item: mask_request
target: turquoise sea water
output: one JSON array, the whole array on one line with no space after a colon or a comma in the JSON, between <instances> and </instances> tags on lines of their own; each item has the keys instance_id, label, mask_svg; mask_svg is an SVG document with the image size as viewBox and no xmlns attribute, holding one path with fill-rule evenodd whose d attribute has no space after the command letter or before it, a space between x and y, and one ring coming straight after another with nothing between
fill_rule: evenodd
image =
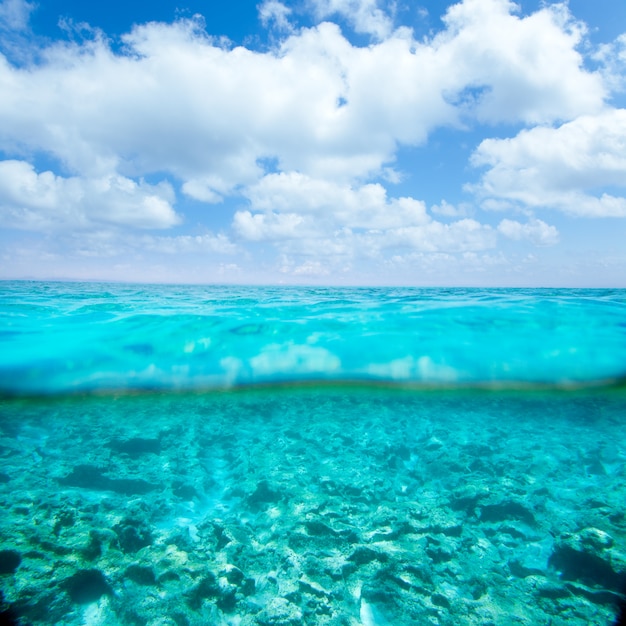
<instances>
[{"instance_id":1,"label":"turquoise sea water","mask_svg":"<svg viewBox=\"0 0 626 626\"><path fill-rule=\"evenodd\" d=\"M359 289L138 286L48 283L3 283L1 291L0 390L6 394L57 393L111 389L194 389L301 380L364 381L449 384L504 383L536 383L561 384L615 380L626 373L626 290L595 290Z\"/></svg>"},{"instance_id":2,"label":"turquoise sea water","mask_svg":"<svg viewBox=\"0 0 626 626\"><path fill-rule=\"evenodd\" d=\"M229 624L240 626L307 624L354 626L428 624L610 624L614 620L626 573L626 390L626 291L599 290L355 289L154 286L9 282L0 284L0 578L5 607L26 624L178 625Z\"/></svg>"}]
</instances>

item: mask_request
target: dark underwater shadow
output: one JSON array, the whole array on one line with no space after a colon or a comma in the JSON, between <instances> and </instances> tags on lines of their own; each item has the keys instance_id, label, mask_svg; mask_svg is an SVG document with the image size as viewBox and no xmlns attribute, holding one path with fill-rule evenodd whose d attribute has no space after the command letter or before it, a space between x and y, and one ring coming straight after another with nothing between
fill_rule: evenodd
<instances>
[{"instance_id":1,"label":"dark underwater shadow","mask_svg":"<svg viewBox=\"0 0 626 626\"><path fill-rule=\"evenodd\" d=\"M614 622L613 621L613 626L626 626L626 582L625 580L622 589L621 600L617 607L617 616Z\"/></svg>"},{"instance_id":2,"label":"dark underwater shadow","mask_svg":"<svg viewBox=\"0 0 626 626\"><path fill-rule=\"evenodd\" d=\"M2 591L0 591L0 626L27 626L22 624L18 617L16 612L4 602L4 595Z\"/></svg>"}]
</instances>

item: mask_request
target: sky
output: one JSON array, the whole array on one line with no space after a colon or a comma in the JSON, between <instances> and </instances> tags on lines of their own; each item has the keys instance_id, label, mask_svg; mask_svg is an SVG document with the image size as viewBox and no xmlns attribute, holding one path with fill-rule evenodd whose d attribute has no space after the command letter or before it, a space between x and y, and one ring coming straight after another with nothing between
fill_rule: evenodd
<instances>
[{"instance_id":1,"label":"sky","mask_svg":"<svg viewBox=\"0 0 626 626\"><path fill-rule=\"evenodd\" d=\"M445 0L114 0L105 3L71 0L0 0L0 279L108 280L142 282L344 285L626 287L626 3L622 0L569 1Z\"/></svg>"}]
</instances>

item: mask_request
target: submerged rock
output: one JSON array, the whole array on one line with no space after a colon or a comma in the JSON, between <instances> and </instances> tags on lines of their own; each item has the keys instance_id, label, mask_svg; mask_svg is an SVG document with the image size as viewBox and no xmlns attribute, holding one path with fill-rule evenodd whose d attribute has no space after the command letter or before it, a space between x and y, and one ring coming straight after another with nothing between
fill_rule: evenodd
<instances>
[{"instance_id":1,"label":"submerged rock","mask_svg":"<svg viewBox=\"0 0 626 626\"><path fill-rule=\"evenodd\" d=\"M31 624L79 626L84 623L195 626L206 624L238 624L242 626L392 626L478 624L610 624L624 567L623 473L607 474L605 487L577 472L574 449L597 446L596 430L579 419L570 433L561 422L546 422L545 409L551 404L540 400L532 428L509 409L515 394L496 402L498 393L452 396L397 394L355 394L325 390L303 398L295 392L282 404L278 395L255 391L160 398L93 399L92 409L80 400L81 420L59 404L58 419L48 406L42 415L63 428L51 428L47 447L59 452L32 463L31 449L20 441L11 446L15 454L0 457L0 468L12 478L0 487L2 549L20 554L18 566L6 565L1 581L10 604ZM619 414L609 424L621 450ZM550 529L570 530L554 540ZM93 441L113 441L113 446L93 446Z\"/></svg>"},{"instance_id":2,"label":"submerged rock","mask_svg":"<svg viewBox=\"0 0 626 626\"><path fill-rule=\"evenodd\" d=\"M277 597L270 600L264 608L260 611L256 617L256 622L261 626L300 626L303 615L299 607L290 602L286 598Z\"/></svg>"},{"instance_id":3,"label":"submerged rock","mask_svg":"<svg viewBox=\"0 0 626 626\"><path fill-rule=\"evenodd\" d=\"M207 599L217 598L220 594L220 588L214 574L210 572L206 572L202 579L195 585L187 595L187 600L190 607L197 610L201 606L203 601Z\"/></svg>"},{"instance_id":4,"label":"submerged rock","mask_svg":"<svg viewBox=\"0 0 626 626\"><path fill-rule=\"evenodd\" d=\"M152 484L142 479L132 478L111 478L105 475L103 469L94 465L84 464L79 464L66 476L59 479L60 483L68 486L96 490L111 491L126 495L138 495L145 494L157 489L157 485Z\"/></svg>"},{"instance_id":5,"label":"submerged rock","mask_svg":"<svg viewBox=\"0 0 626 626\"><path fill-rule=\"evenodd\" d=\"M66 589L68 594L73 602L77 604L88 604L96 601L105 594L111 594L112 590L103 573L96 569L89 569L87 570L80 570L64 581L61 586Z\"/></svg>"},{"instance_id":6,"label":"submerged rock","mask_svg":"<svg viewBox=\"0 0 626 626\"><path fill-rule=\"evenodd\" d=\"M136 458L148 453L157 454L161 453L161 443L159 439L153 439L138 437L127 439L113 439L106 445L113 451L127 455L132 458Z\"/></svg>"},{"instance_id":7,"label":"submerged rock","mask_svg":"<svg viewBox=\"0 0 626 626\"><path fill-rule=\"evenodd\" d=\"M0 550L0 574L10 574L15 572L19 566L22 560L20 553L16 550L10 549Z\"/></svg>"},{"instance_id":8,"label":"submerged rock","mask_svg":"<svg viewBox=\"0 0 626 626\"><path fill-rule=\"evenodd\" d=\"M555 545L554 550L549 560L549 565L558 572L561 579L568 581L581 583L588 586L621 592L626 584L626 560L621 553L614 551L611 547L613 543L612 538L606 533L594 528L587 528L577 533L564 535Z\"/></svg>"},{"instance_id":9,"label":"submerged rock","mask_svg":"<svg viewBox=\"0 0 626 626\"><path fill-rule=\"evenodd\" d=\"M494 504L485 504L479 507L481 521L490 522L500 522L510 520L519 520L533 526L536 523L534 514L530 508L524 503L513 500L505 500Z\"/></svg>"},{"instance_id":10,"label":"submerged rock","mask_svg":"<svg viewBox=\"0 0 626 626\"><path fill-rule=\"evenodd\" d=\"M120 547L123 552L128 553L135 553L141 549L152 544L154 539L151 529L144 521L135 519L126 519L112 528L118 537Z\"/></svg>"},{"instance_id":11,"label":"submerged rock","mask_svg":"<svg viewBox=\"0 0 626 626\"><path fill-rule=\"evenodd\" d=\"M153 568L149 566L144 566L137 564L131 564L124 572L125 577L140 585L149 586L156 585L156 579Z\"/></svg>"},{"instance_id":12,"label":"submerged rock","mask_svg":"<svg viewBox=\"0 0 626 626\"><path fill-rule=\"evenodd\" d=\"M283 496L279 491L272 488L266 480L262 480L257 485L256 489L248 496L247 501L252 508L258 508L263 505L275 503L279 502Z\"/></svg>"},{"instance_id":13,"label":"submerged rock","mask_svg":"<svg viewBox=\"0 0 626 626\"><path fill-rule=\"evenodd\" d=\"M370 548L366 546L358 546L347 559L357 565L364 565L376 560L382 563L386 562L388 558L387 554Z\"/></svg>"}]
</instances>

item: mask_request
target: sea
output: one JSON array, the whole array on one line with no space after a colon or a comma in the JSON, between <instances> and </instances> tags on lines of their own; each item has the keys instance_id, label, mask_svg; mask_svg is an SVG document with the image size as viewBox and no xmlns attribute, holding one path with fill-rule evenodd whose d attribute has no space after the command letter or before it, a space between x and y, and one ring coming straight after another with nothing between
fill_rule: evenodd
<instances>
[{"instance_id":1,"label":"sea","mask_svg":"<svg viewBox=\"0 0 626 626\"><path fill-rule=\"evenodd\" d=\"M626 579L626 289L478 289L128 285L124 284L3 281L0 285L0 609L2 624L136 626L410 626L608 625L618 622Z\"/></svg>"}]
</instances>

